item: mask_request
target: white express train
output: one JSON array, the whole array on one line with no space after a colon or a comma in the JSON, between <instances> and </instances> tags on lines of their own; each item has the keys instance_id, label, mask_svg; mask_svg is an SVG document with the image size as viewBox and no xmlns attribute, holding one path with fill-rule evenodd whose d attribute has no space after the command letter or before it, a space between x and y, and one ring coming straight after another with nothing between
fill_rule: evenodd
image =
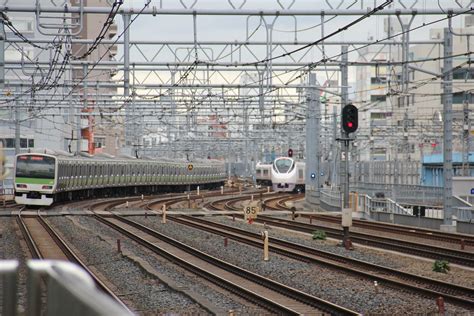
<instances>
[{"instance_id":1,"label":"white express train","mask_svg":"<svg viewBox=\"0 0 474 316\"><path fill-rule=\"evenodd\" d=\"M272 162L271 164L257 163L256 168L256 180L257 184L268 185L272 186L273 191L278 192L303 192L305 188L305 163L289 157L279 157Z\"/></svg>"},{"instance_id":2,"label":"white express train","mask_svg":"<svg viewBox=\"0 0 474 316\"><path fill-rule=\"evenodd\" d=\"M206 160L191 162L180 162L163 159L152 159L118 158L110 156L94 157L75 156L45 152L41 153L28 153L16 155L14 188L16 203L28 205L50 205L57 201L87 198L93 197L144 194L149 194L161 192L182 192L189 187L194 188L199 185L202 189L207 188L213 188L222 185L226 177L224 164L216 160Z\"/></svg>"}]
</instances>

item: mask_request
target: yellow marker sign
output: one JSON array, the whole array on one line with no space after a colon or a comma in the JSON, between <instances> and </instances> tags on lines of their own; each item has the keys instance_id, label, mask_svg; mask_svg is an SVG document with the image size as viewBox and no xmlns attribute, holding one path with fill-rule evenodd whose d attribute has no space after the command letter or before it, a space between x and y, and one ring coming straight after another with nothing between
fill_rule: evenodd
<instances>
[{"instance_id":1,"label":"yellow marker sign","mask_svg":"<svg viewBox=\"0 0 474 316\"><path fill-rule=\"evenodd\" d=\"M188 168L189 171L192 171L193 169L193 165L192 164L188 164L187 168Z\"/></svg>"}]
</instances>

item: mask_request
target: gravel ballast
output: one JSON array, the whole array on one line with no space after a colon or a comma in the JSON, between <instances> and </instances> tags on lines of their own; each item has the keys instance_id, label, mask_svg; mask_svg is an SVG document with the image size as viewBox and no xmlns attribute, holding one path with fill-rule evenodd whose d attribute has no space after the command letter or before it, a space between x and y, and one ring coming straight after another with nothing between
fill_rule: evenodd
<instances>
[{"instance_id":1,"label":"gravel ballast","mask_svg":"<svg viewBox=\"0 0 474 316\"><path fill-rule=\"evenodd\" d=\"M366 314L422 314L433 313L437 311L435 300L427 299L412 293L403 293L381 285L375 288L373 282L318 265L308 264L270 253L270 260L266 262L262 261L263 251L259 249L232 241L228 241L228 246L224 248L224 238L169 221L165 224L161 224L160 217L133 217L138 221L151 227L166 235L186 243L214 256L275 280L347 308ZM396 268L401 268L406 257L396 256L392 257L380 256L373 252L368 252L364 250L349 252L330 243L313 241L310 237L301 238L300 234L293 234L290 238L287 231L283 233L281 229L271 228L270 236L289 239L295 242L304 243L311 246L342 253L346 253L359 259ZM220 218L212 217L213 220L223 221L225 224L242 227L260 233L264 228L259 225L251 225L224 217ZM468 315L469 311L446 303L447 312L459 315ZM431 270L431 263L425 262L424 269Z\"/></svg>"},{"instance_id":2,"label":"gravel ballast","mask_svg":"<svg viewBox=\"0 0 474 316\"><path fill-rule=\"evenodd\" d=\"M68 241L74 245L85 259L87 263L92 265L102 272L105 277L117 287L117 293L122 293L122 297L133 304L134 311L141 314L206 315L234 310L240 315L254 315L261 314L262 310L253 306L229 298L211 286L204 283L198 278L185 272L185 271L163 259L150 254L140 246L92 218L88 217L55 217L49 219ZM193 293L206 299L211 306L207 309L193 301L188 295L173 289L156 277L153 272L164 276L168 279L173 281L175 287ZM117 253L116 246L116 239L122 239L122 254Z\"/></svg>"},{"instance_id":3,"label":"gravel ballast","mask_svg":"<svg viewBox=\"0 0 474 316\"><path fill-rule=\"evenodd\" d=\"M20 243L21 238L21 234L14 218L6 217L0 217L0 260L16 260L20 263L18 275L18 297L17 295L18 312L22 314L25 310L26 302L26 284L27 270L25 264L26 260L24 252ZM0 297L3 297L3 282L0 282ZM3 305L2 299L0 301ZM0 312L2 307L0 306Z\"/></svg>"}]
</instances>

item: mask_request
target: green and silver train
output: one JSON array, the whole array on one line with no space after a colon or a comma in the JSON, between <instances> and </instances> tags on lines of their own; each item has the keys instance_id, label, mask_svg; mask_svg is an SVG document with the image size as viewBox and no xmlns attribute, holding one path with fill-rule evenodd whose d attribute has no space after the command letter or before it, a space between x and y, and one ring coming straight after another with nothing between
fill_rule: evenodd
<instances>
[{"instance_id":1,"label":"green and silver train","mask_svg":"<svg viewBox=\"0 0 474 316\"><path fill-rule=\"evenodd\" d=\"M225 167L223 162L215 160L205 160L193 162L181 162L158 159L117 158L104 156L100 157L67 156L63 154L47 153L25 153L16 156L14 185L15 191L15 200L17 204L47 206L59 201L109 196L115 196L158 193L163 192L182 192L188 188L194 188L199 185L201 189L219 187L226 179Z\"/></svg>"}]
</instances>

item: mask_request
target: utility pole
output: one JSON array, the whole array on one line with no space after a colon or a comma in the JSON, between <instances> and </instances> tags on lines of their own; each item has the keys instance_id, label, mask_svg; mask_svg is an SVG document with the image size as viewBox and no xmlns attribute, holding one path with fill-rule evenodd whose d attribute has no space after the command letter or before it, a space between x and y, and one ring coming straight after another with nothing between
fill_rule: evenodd
<instances>
[{"instance_id":1,"label":"utility pole","mask_svg":"<svg viewBox=\"0 0 474 316\"><path fill-rule=\"evenodd\" d=\"M340 182L343 189L343 207L346 208L349 206L349 157L349 142L343 140L342 145L343 145L341 159L344 155L344 164L342 169L341 178ZM341 114L342 112L342 108L348 104L348 68L347 64L348 60L348 46L342 46L341 49L341 106ZM347 140L349 136L344 130L341 123L341 137Z\"/></svg>"},{"instance_id":2,"label":"utility pole","mask_svg":"<svg viewBox=\"0 0 474 316\"><path fill-rule=\"evenodd\" d=\"M453 170L452 167L452 74L453 62L451 57L453 48L452 34L447 27L444 30L444 47L443 74L443 135L443 165L444 187L443 198L444 216L443 225L441 225L441 230L452 230L456 228L452 226L453 220L452 183Z\"/></svg>"},{"instance_id":3,"label":"utility pole","mask_svg":"<svg viewBox=\"0 0 474 316\"><path fill-rule=\"evenodd\" d=\"M332 146L332 167L331 186L333 187L337 187L339 183L339 179L338 174L339 176L338 167L338 154L337 156L338 148L336 139L337 137L337 108L335 105L333 108L333 125Z\"/></svg>"},{"instance_id":4,"label":"utility pole","mask_svg":"<svg viewBox=\"0 0 474 316\"><path fill-rule=\"evenodd\" d=\"M124 86L124 92L125 114L125 143L128 148L127 151L129 150L133 140L132 135L132 129L129 104L130 102L129 98L130 96L130 28L126 27L130 24L130 14L123 14L123 21L125 29L124 32L124 41L123 45L124 49ZM131 149L133 152L133 147Z\"/></svg>"},{"instance_id":5,"label":"utility pole","mask_svg":"<svg viewBox=\"0 0 474 316\"><path fill-rule=\"evenodd\" d=\"M5 28L3 21L3 17L1 16L0 16L0 90L4 90L5 78L5 41L6 37Z\"/></svg>"},{"instance_id":6,"label":"utility pole","mask_svg":"<svg viewBox=\"0 0 474 316\"><path fill-rule=\"evenodd\" d=\"M20 97L22 88L17 86L15 90L16 91L15 96L16 99L15 104L15 155L21 154L20 153L20 113L19 109L20 105Z\"/></svg>"},{"instance_id":7,"label":"utility pole","mask_svg":"<svg viewBox=\"0 0 474 316\"><path fill-rule=\"evenodd\" d=\"M469 135L471 127L470 125L469 110L469 103L471 99L472 95L471 93L465 93L465 99L463 109L463 134L462 145L463 149L462 154L462 172L463 176L470 176L469 165L469 160L470 142Z\"/></svg>"},{"instance_id":8,"label":"utility pole","mask_svg":"<svg viewBox=\"0 0 474 316\"><path fill-rule=\"evenodd\" d=\"M86 112L87 111L88 101L88 94L87 92L88 86L87 82L86 77L88 70L88 64L84 62L83 67L83 79L84 77L83 84L83 108ZM81 110L78 106L78 112L76 125L77 131L76 151L76 155L79 155L81 151L81 138L82 140L81 131Z\"/></svg>"},{"instance_id":9,"label":"utility pole","mask_svg":"<svg viewBox=\"0 0 474 316\"><path fill-rule=\"evenodd\" d=\"M316 75L312 73L309 73L309 84L307 100L306 127L306 173L305 180L306 190L305 199L311 204L316 205L317 208L320 203L320 154L320 128L319 124L320 118L320 109L319 98L317 92L316 79Z\"/></svg>"}]
</instances>

